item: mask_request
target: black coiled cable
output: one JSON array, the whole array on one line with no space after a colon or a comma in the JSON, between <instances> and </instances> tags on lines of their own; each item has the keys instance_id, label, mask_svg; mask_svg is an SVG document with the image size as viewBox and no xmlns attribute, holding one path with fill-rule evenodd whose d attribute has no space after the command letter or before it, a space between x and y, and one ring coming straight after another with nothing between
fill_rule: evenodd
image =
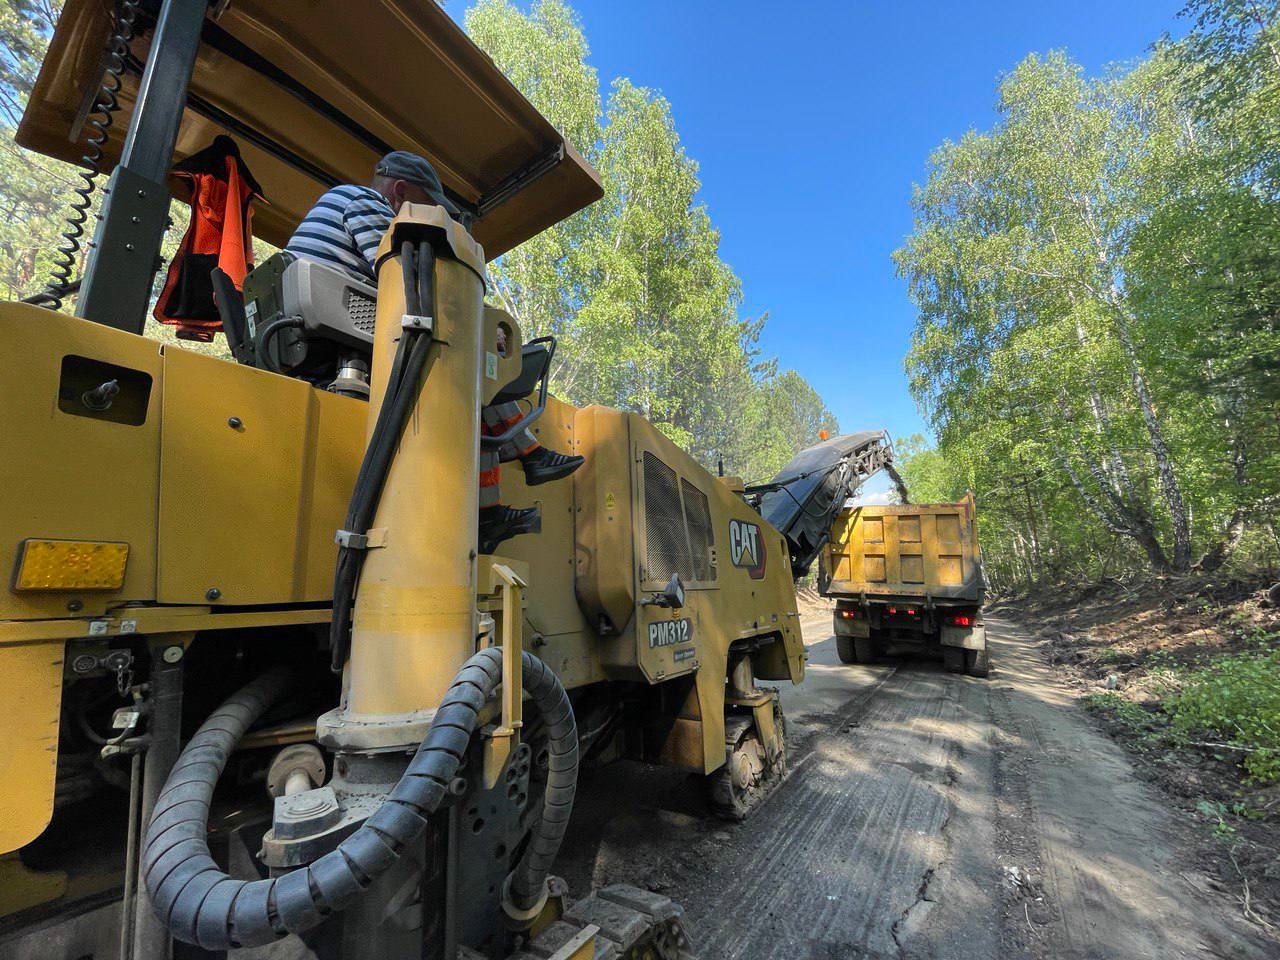
<instances>
[{"instance_id":1,"label":"black coiled cable","mask_svg":"<svg viewBox=\"0 0 1280 960\"><path fill-rule=\"evenodd\" d=\"M121 0L116 4L115 23L106 47L104 78L85 123L91 130L81 162L83 168L76 171L82 182L72 190L76 195L62 235L62 242L56 251L48 285L44 292L30 300L53 310L61 309L63 299L72 287L72 278L98 178L101 174L101 164L108 135L118 104L118 97L129 43L133 38L140 0Z\"/></svg>"}]
</instances>

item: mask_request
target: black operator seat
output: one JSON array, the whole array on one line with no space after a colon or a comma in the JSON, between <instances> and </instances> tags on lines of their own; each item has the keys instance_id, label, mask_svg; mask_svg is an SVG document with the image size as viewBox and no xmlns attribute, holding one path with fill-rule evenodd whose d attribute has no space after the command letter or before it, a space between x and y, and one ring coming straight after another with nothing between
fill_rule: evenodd
<instances>
[{"instance_id":1,"label":"black operator seat","mask_svg":"<svg viewBox=\"0 0 1280 960\"><path fill-rule=\"evenodd\" d=\"M337 392L367 397L369 368L376 315L377 287L356 279L342 271L280 251L263 262L244 278L242 329L234 332L223 317L231 349L237 360L330 387Z\"/></svg>"},{"instance_id":2,"label":"black operator seat","mask_svg":"<svg viewBox=\"0 0 1280 960\"><path fill-rule=\"evenodd\" d=\"M239 362L305 379L338 392L367 398L369 369L376 317L377 287L354 278L342 271L280 251L249 272L243 284L243 300L236 296L229 278L218 284L223 325L232 353ZM529 396L546 374L553 354L546 337L523 345L521 373L495 396L493 403L516 401Z\"/></svg>"}]
</instances>

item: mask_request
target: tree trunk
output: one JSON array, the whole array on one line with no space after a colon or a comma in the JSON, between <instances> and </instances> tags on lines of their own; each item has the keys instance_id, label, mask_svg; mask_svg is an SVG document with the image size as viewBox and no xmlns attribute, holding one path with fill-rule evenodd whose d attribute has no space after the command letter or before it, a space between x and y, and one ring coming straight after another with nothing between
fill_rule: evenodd
<instances>
[{"instance_id":1,"label":"tree trunk","mask_svg":"<svg viewBox=\"0 0 1280 960\"><path fill-rule=\"evenodd\" d=\"M1151 450L1156 463L1160 486L1171 520L1173 543L1172 570L1180 572L1189 569L1191 561L1191 541L1188 514L1172 462L1144 375L1129 326L1129 319L1119 291L1113 285L1110 298L1117 332L1128 361L1131 383L1148 436Z\"/></svg>"},{"instance_id":2,"label":"tree trunk","mask_svg":"<svg viewBox=\"0 0 1280 960\"><path fill-rule=\"evenodd\" d=\"M1226 430L1230 432L1233 474L1236 485L1241 488L1247 488L1249 481L1249 461L1245 438L1240 430L1241 420L1238 413L1242 401L1240 385L1233 381L1230 387L1214 399ZM1250 509L1242 503L1234 509L1224 532L1223 538L1211 546L1194 566L1197 571L1210 572L1219 569L1237 548L1243 536ZM1207 381L1212 384L1214 378L1213 363L1207 363Z\"/></svg>"},{"instance_id":3,"label":"tree trunk","mask_svg":"<svg viewBox=\"0 0 1280 960\"><path fill-rule=\"evenodd\" d=\"M1144 499L1135 488L1127 464L1112 438L1112 421L1100 393L1091 380L1089 387L1089 410L1093 417L1093 432L1106 456L1100 460L1088 459L1088 468L1105 500L1110 504L1113 515L1119 518L1119 525L1131 530L1135 539L1159 541L1154 519ZM1087 338L1082 325L1076 321L1075 335L1083 351L1087 346ZM1070 302L1076 303L1075 293L1069 293Z\"/></svg>"},{"instance_id":4,"label":"tree trunk","mask_svg":"<svg viewBox=\"0 0 1280 960\"><path fill-rule=\"evenodd\" d=\"M1194 565L1194 569L1201 572L1212 572L1218 570L1238 546L1244 534L1248 512L1244 507L1237 507L1229 520L1224 537L1216 542Z\"/></svg>"},{"instance_id":5,"label":"tree trunk","mask_svg":"<svg viewBox=\"0 0 1280 960\"><path fill-rule=\"evenodd\" d=\"M1066 456L1059 453L1058 458L1074 487L1088 506L1109 531L1132 540L1147 554L1154 571L1158 573L1168 572L1170 568L1169 560L1152 527L1148 524L1134 521L1138 519L1125 509L1115 514L1097 498L1083 481Z\"/></svg>"}]
</instances>

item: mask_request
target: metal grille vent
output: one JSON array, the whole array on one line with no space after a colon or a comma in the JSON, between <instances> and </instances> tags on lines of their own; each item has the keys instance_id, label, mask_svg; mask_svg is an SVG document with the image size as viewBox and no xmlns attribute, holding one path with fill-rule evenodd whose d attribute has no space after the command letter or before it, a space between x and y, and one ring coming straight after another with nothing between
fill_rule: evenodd
<instances>
[{"instance_id":1,"label":"metal grille vent","mask_svg":"<svg viewBox=\"0 0 1280 960\"><path fill-rule=\"evenodd\" d=\"M376 300L365 295L349 287L346 290L346 309L353 326L362 332L373 335L376 317Z\"/></svg>"},{"instance_id":2,"label":"metal grille vent","mask_svg":"<svg viewBox=\"0 0 1280 960\"><path fill-rule=\"evenodd\" d=\"M693 564L685 529L680 497L680 490L675 472L651 453L646 452L643 459L644 475L644 499L646 542L646 578L651 581L666 581L677 571L684 580L693 580Z\"/></svg>"},{"instance_id":3,"label":"metal grille vent","mask_svg":"<svg viewBox=\"0 0 1280 960\"><path fill-rule=\"evenodd\" d=\"M695 580L714 580L714 571L711 565L711 552L714 545L714 537L707 496L687 480L682 478L681 485L688 530L688 536L692 552L692 563Z\"/></svg>"}]
</instances>

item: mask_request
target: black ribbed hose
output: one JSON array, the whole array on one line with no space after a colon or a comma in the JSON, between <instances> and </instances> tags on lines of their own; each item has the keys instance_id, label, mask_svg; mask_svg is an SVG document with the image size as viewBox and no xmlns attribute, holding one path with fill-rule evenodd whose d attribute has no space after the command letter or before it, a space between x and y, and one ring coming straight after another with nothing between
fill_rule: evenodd
<instances>
[{"instance_id":1,"label":"black ribbed hose","mask_svg":"<svg viewBox=\"0 0 1280 960\"><path fill-rule=\"evenodd\" d=\"M259 717L291 687L288 669L276 667L232 696L204 723L181 754L155 806L143 846L141 872L154 910L175 938L213 951L258 946L312 928L359 897L420 836L444 797L475 730L479 711L501 683L502 653L497 647L475 653L464 665L443 698L425 738L398 784L377 811L337 847L308 866L276 878L248 881L231 878L211 858L207 842L208 816L214 788L237 742ZM567 694L555 675L538 657L522 653L523 686L545 721L549 744L549 771L542 812L524 853L505 887L516 910L529 911L542 901L547 876L568 825L576 787L578 756L576 721Z\"/></svg>"}]
</instances>

